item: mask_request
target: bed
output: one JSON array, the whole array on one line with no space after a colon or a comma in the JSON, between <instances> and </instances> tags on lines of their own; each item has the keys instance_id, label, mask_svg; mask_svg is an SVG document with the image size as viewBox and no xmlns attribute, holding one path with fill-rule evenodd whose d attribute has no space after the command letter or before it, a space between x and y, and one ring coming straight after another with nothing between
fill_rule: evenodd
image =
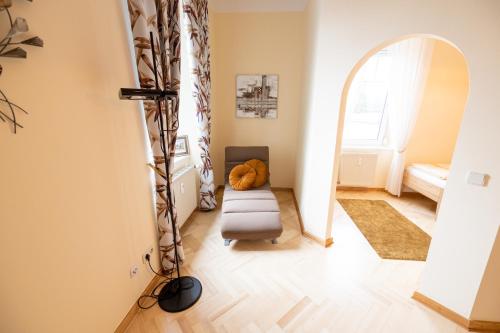
<instances>
[{"instance_id":1,"label":"bed","mask_svg":"<svg viewBox=\"0 0 500 333\"><path fill-rule=\"evenodd\" d=\"M440 204L443 192L448 178L449 170L449 165L445 164L431 164L415 163L406 167L403 179L403 184L407 187L429 198L437 203L437 213L439 210Z\"/></svg>"}]
</instances>

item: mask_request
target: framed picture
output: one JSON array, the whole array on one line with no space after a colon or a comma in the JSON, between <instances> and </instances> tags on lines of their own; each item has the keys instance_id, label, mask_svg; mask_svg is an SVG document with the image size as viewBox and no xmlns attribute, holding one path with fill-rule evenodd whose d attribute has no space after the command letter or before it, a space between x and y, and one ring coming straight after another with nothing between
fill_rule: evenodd
<instances>
[{"instance_id":1,"label":"framed picture","mask_svg":"<svg viewBox=\"0 0 500 333\"><path fill-rule=\"evenodd\" d=\"M255 75L237 75L236 80L236 118L252 118L273 119L277 119L278 99L278 75L270 74L259 74Z\"/></svg>"},{"instance_id":2,"label":"framed picture","mask_svg":"<svg viewBox=\"0 0 500 333\"><path fill-rule=\"evenodd\" d=\"M188 136L186 135L177 136L177 137L175 145L175 156L182 156L189 155L189 147Z\"/></svg>"}]
</instances>

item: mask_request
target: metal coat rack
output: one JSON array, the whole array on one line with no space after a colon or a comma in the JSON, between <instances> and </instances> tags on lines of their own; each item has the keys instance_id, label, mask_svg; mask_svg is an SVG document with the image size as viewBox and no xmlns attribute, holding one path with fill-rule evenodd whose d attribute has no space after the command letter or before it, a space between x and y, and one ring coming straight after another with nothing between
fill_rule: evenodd
<instances>
[{"instance_id":1,"label":"metal coat rack","mask_svg":"<svg viewBox=\"0 0 500 333\"><path fill-rule=\"evenodd\" d=\"M161 308L168 312L179 312L189 308L196 303L201 296L202 288L201 282L194 277L188 276L181 276L179 265L179 259L177 245L177 228L176 223L173 217L172 192L170 180L170 160L167 158L169 149L165 135L166 131L174 130L169 122L169 116L165 117L165 124L162 112L162 100L168 113L168 101L178 97L178 91L161 89L159 84L157 70L156 54L153 33L150 31L150 42L152 53L155 82L155 89L133 88L121 88L119 92L120 99L131 100L150 100L155 101L159 112L158 128L160 133L160 144L164 159L166 175L166 192L168 204L168 212L173 230L173 235L175 263L177 273L177 277L172 279L163 287L158 295L158 303ZM165 51L165 46L160 44L160 54ZM161 27L158 35L162 36ZM164 39L160 38L160 42L162 43ZM159 21L158 27L162 26Z\"/></svg>"}]
</instances>

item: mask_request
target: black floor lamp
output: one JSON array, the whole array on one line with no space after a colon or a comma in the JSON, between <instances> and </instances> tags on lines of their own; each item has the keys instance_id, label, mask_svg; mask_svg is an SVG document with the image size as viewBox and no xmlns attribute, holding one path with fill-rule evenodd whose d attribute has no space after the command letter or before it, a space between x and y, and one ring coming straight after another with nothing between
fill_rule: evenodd
<instances>
[{"instance_id":1,"label":"black floor lamp","mask_svg":"<svg viewBox=\"0 0 500 333\"><path fill-rule=\"evenodd\" d=\"M161 308L168 312L179 312L189 308L197 302L201 295L202 290L202 286L200 281L194 277L188 276L181 276L179 265L179 260L177 246L177 229L176 224L173 218L173 209L172 204L169 204L169 212L171 219L173 231L173 235L175 262L177 277L172 279L163 287L158 295L158 303ZM161 103L163 100L167 108L168 99L177 98L177 91L160 89L158 79L156 57L154 41L152 32L150 32L150 40L152 53L154 74L155 78L155 89L121 88L119 94L120 99L133 100L152 100L156 101L158 110L161 110ZM168 147L165 138L165 131L170 128L169 120L166 116L166 124L164 124L163 116L159 116L158 127L160 134L160 145L162 150L165 163L165 170L168 175L169 170ZM167 176L166 185L166 194L169 203L173 203L171 186ZM160 52L164 52L165 48L160 46Z\"/></svg>"}]
</instances>

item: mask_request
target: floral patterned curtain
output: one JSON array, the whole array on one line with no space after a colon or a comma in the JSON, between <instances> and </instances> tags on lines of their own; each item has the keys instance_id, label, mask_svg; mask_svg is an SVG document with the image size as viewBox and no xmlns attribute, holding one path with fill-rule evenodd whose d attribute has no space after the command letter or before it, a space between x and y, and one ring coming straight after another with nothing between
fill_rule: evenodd
<instances>
[{"instance_id":1,"label":"floral patterned curtain","mask_svg":"<svg viewBox=\"0 0 500 333\"><path fill-rule=\"evenodd\" d=\"M157 73L161 89L175 90L179 91L180 73L180 46L179 9L177 0L128 0L128 6L135 49L136 62L141 88L155 88L154 70L150 40L150 31L153 35L158 66ZM177 218L173 193L169 196L167 192L167 183L172 184L172 168L177 134L178 120L178 100L173 100L167 103L163 102L159 111L156 102L148 101L144 102L146 121L152 150L154 157L154 165L150 166L155 170L156 192L156 209L159 240L160 258L163 269L167 274L172 274L175 268L174 241L172 224ZM160 138L159 121L162 116L165 124L169 124L169 128L165 128L165 138L168 147L163 147ZM176 230L177 249L180 263L184 257L179 230ZM167 155L168 161L165 161L162 149L167 149ZM163 44L166 49L161 49Z\"/></svg>"},{"instance_id":2,"label":"floral patterned curtain","mask_svg":"<svg viewBox=\"0 0 500 333\"><path fill-rule=\"evenodd\" d=\"M197 108L197 115L199 134L199 144L202 164L200 170L200 210L211 210L215 208L217 204L215 194L214 177L212 163L209 151L210 146L211 124L210 95L211 82L210 75L210 58L208 16L208 0L182 0L183 4L184 19L185 25L188 29L190 54L190 63L193 93Z\"/></svg>"}]
</instances>

